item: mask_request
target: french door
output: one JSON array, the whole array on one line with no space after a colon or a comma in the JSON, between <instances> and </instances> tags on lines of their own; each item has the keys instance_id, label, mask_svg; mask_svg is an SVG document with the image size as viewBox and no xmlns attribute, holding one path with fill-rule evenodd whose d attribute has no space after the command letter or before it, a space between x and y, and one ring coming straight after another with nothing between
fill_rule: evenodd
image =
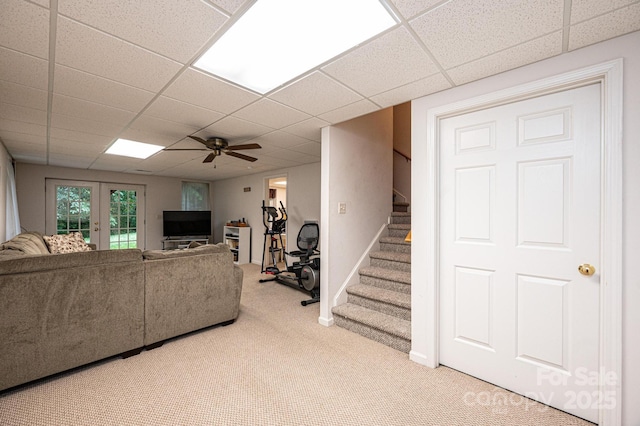
<instances>
[{"instance_id":1,"label":"french door","mask_svg":"<svg viewBox=\"0 0 640 426\"><path fill-rule=\"evenodd\" d=\"M100 250L135 248L145 249L144 230L144 213L145 197L144 186L123 184L46 179L46 218L45 229L47 234L66 234L72 232L80 232L87 242L94 243Z\"/></svg>"}]
</instances>

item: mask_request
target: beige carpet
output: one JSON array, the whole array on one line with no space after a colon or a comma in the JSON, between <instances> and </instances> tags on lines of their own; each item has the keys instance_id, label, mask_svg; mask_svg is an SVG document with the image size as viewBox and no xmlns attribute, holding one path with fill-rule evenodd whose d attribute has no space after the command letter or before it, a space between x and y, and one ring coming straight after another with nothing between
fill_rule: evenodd
<instances>
[{"instance_id":1,"label":"beige carpet","mask_svg":"<svg viewBox=\"0 0 640 426\"><path fill-rule=\"evenodd\" d=\"M210 329L170 341L160 348L126 359L112 359L46 380L0 395L0 425L537 425L586 425L590 424L569 415L525 399L445 367L430 369L411 362L405 354L335 326L327 328L318 324L319 304L301 307L299 301L306 298L304 293L276 283L258 283L259 266L246 265L241 311L238 321L230 326Z\"/></svg>"}]
</instances>

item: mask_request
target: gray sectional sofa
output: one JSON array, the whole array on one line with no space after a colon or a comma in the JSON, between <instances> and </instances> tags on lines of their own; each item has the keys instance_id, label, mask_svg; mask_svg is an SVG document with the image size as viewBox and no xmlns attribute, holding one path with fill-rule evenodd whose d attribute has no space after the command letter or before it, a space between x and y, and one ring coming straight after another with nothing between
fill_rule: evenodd
<instances>
[{"instance_id":1,"label":"gray sectional sofa","mask_svg":"<svg viewBox=\"0 0 640 426\"><path fill-rule=\"evenodd\" d=\"M61 254L39 253L42 249L35 240L42 237L36 233L27 237L28 246L7 242L0 246L0 391L47 376L116 355L137 354L142 348L159 346L164 340L217 324L229 324L238 317L243 275L243 270L234 265L231 250L225 245L205 245L196 248L172 251L143 251L135 249L107 251L90 251Z\"/></svg>"}]
</instances>

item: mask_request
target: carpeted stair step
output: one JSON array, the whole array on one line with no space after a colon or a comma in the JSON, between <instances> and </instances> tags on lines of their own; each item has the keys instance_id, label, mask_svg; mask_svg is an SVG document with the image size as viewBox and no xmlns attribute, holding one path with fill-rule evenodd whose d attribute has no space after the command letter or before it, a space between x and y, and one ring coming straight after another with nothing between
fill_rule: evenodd
<instances>
[{"instance_id":1,"label":"carpeted stair step","mask_svg":"<svg viewBox=\"0 0 640 426\"><path fill-rule=\"evenodd\" d=\"M390 290L380 288L363 284L357 284L347 288L348 299L346 303L351 303L389 315L408 321L411 321L411 295Z\"/></svg>"},{"instance_id":2,"label":"carpeted stair step","mask_svg":"<svg viewBox=\"0 0 640 426\"><path fill-rule=\"evenodd\" d=\"M404 253L411 253L411 243L405 241L405 237L381 237L379 241L380 243L380 251L386 251Z\"/></svg>"},{"instance_id":3,"label":"carpeted stair step","mask_svg":"<svg viewBox=\"0 0 640 426\"><path fill-rule=\"evenodd\" d=\"M385 251L376 251L370 253L370 266L385 268L398 271L411 272L411 254Z\"/></svg>"},{"instance_id":4,"label":"carpeted stair step","mask_svg":"<svg viewBox=\"0 0 640 426\"><path fill-rule=\"evenodd\" d=\"M396 212L406 212L408 211L409 203L405 202L393 202L393 211Z\"/></svg>"},{"instance_id":5,"label":"carpeted stair step","mask_svg":"<svg viewBox=\"0 0 640 426\"><path fill-rule=\"evenodd\" d=\"M411 229L411 225L409 224L389 224L387 227L389 232L388 236L393 237L400 237L405 238Z\"/></svg>"},{"instance_id":6,"label":"carpeted stair step","mask_svg":"<svg viewBox=\"0 0 640 426\"><path fill-rule=\"evenodd\" d=\"M396 349L405 353L409 353L411 349L411 326L410 322L363 307L349 303L332 308L335 324L341 327Z\"/></svg>"},{"instance_id":7,"label":"carpeted stair step","mask_svg":"<svg viewBox=\"0 0 640 426\"><path fill-rule=\"evenodd\" d=\"M359 270L360 278L360 283L384 289L391 290L407 294L411 294L411 273L402 271L391 270L386 268L382 268L371 266L364 267Z\"/></svg>"},{"instance_id":8,"label":"carpeted stair step","mask_svg":"<svg viewBox=\"0 0 640 426\"><path fill-rule=\"evenodd\" d=\"M411 224L411 213L405 212L392 212L391 215L391 223L394 224Z\"/></svg>"}]
</instances>

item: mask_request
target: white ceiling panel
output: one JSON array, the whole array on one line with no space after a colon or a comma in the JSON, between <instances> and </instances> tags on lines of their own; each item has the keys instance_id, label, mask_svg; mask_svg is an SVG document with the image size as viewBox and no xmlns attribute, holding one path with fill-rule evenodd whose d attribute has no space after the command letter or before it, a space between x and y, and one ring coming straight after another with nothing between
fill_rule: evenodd
<instances>
[{"instance_id":1,"label":"white ceiling panel","mask_svg":"<svg viewBox=\"0 0 640 426\"><path fill-rule=\"evenodd\" d=\"M571 5L571 24L578 23L621 8L638 2L638 0L572 0Z\"/></svg>"},{"instance_id":2,"label":"white ceiling panel","mask_svg":"<svg viewBox=\"0 0 640 426\"><path fill-rule=\"evenodd\" d=\"M290 149L297 152L313 156L320 157L321 155L321 144L316 142L310 142L304 144L292 147Z\"/></svg>"},{"instance_id":3,"label":"white ceiling panel","mask_svg":"<svg viewBox=\"0 0 640 426\"><path fill-rule=\"evenodd\" d=\"M103 154L88 168L96 170L103 170L120 172L124 172L130 169L137 169L143 167L140 167L142 160L134 158L107 154Z\"/></svg>"},{"instance_id":4,"label":"white ceiling panel","mask_svg":"<svg viewBox=\"0 0 640 426\"><path fill-rule=\"evenodd\" d=\"M229 14L232 14L238 10L240 6L241 6L248 0L207 0L211 3L222 9L224 11Z\"/></svg>"},{"instance_id":5,"label":"white ceiling panel","mask_svg":"<svg viewBox=\"0 0 640 426\"><path fill-rule=\"evenodd\" d=\"M446 69L451 68L561 29L563 24L563 10L564 2L547 0L469 0L465 1L451 1L409 22L418 35L434 55L436 60Z\"/></svg>"},{"instance_id":6,"label":"white ceiling panel","mask_svg":"<svg viewBox=\"0 0 640 426\"><path fill-rule=\"evenodd\" d=\"M13 147L25 145L32 145L35 147L40 147L37 149L42 149L46 154L46 140L41 136L5 131L0 130L0 137L8 148Z\"/></svg>"},{"instance_id":7,"label":"white ceiling panel","mask_svg":"<svg viewBox=\"0 0 640 426\"><path fill-rule=\"evenodd\" d=\"M266 149L280 148L289 148L305 144L309 142L307 139L288 133L280 131L274 131L274 132L264 135L251 141L257 143L261 144L264 149L262 152L267 152Z\"/></svg>"},{"instance_id":8,"label":"white ceiling panel","mask_svg":"<svg viewBox=\"0 0 640 426\"><path fill-rule=\"evenodd\" d=\"M53 98L52 111L53 114L58 114L100 122L109 123L121 127L125 126L135 117L135 113L125 110L104 105L59 94L54 94Z\"/></svg>"},{"instance_id":9,"label":"white ceiling panel","mask_svg":"<svg viewBox=\"0 0 640 426\"><path fill-rule=\"evenodd\" d=\"M395 5L400 13L404 18L408 20L417 15L438 4L443 2L443 0L391 0Z\"/></svg>"},{"instance_id":10,"label":"white ceiling panel","mask_svg":"<svg viewBox=\"0 0 640 426\"><path fill-rule=\"evenodd\" d=\"M130 128L140 130L146 132L164 135L168 138L177 141L193 133L199 129L192 127L173 121L164 120L145 115L139 117L131 124ZM145 142L144 140L139 142Z\"/></svg>"},{"instance_id":11,"label":"white ceiling panel","mask_svg":"<svg viewBox=\"0 0 640 426\"><path fill-rule=\"evenodd\" d=\"M30 87L0 80L0 90L2 102L47 111L47 102L48 96L47 91L31 88Z\"/></svg>"},{"instance_id":12,"label":"white ceiling panel","mask_svg":"<svg viewBox=\"0 0 640 426\"><path fill-rule=\"evenodd\" d=\"M562 31L559 31L533 40L465 64L446 71L457 85L462 84L495 74L557 55L562 52L562 43L563 39Z\"/></svg>"},{"instance_id":13,"label":"white ceiling panel","mask_svg":"<svg viewBox=\"0 0 640 426\"><path fill-rule=\"evenodd\" d=\"M390 90L371 97L372 101L384 108L389 107L414 99L452 87L452 85L442 73L438 73L420 80Z\"/></svg>"},{"instance_id":14,"label":"white ceiling panel","mask_svg":"<svg viewBox=\"0 0 640 426\"><path fill-rule=\"evenodd\" d=\"M84 72L56 64L55 73L54 92L76 98L90 101L96 103L131 111L137 113L148 104L154 96L153 92L140 89L110 80Z\"/></svg>"},{"instance_id":15,"label":"white ceiling panel","mask_svg":"<svg viewBox=\"0 0 640 426\"><path fill-rule=\"evenodd\" d=\"M66 153L60 153L50 152L48 158L48 162L50 166L65 167L87 169L93 163L94 159L89 156L79 156Z\"/></svg>"},{"instance_id":16,"label":"white ceiling panel","mask_svg":"<svg viewBox=\"0 0 640 426\"><path fill-rule=\"evenodd\" d=\"M239 118L276 129L288 126L310 118L308 114L299 111L269 99L262 99L237 112L233 115Z\"/></svg>"},{"instance_id":17,"label":"white ceiling panel","mask_svg":"<svg viewBox=\"0 0 640 426\"><path fill-rule=\"evenodd\" d=\"M436 73L438 70L434 63L430 60L426 53L404 27L399 27L391 32L367 44L356 49L323 68L328 74L365 96L372 96L423 78Z\"/></svg>"},{"instance_id":18,"label":"white ceiling panel","mask_svg":"<svg viewBox=\"0 0 640 426\"><path fill-rule=\"evenodd\" d=\"M21 122L36 124L46 126L47 122L47 115L46 111L25 107L0 102L0 118Z\"/></svg>"},{"instance_id":19,"label":"white ceiling panel","mask_svg":"<svg viewBox=\"0 0 640 426\"><path fill-rule=\"evenodd\" d=\"M124 126L90 120L82 118L53 113L51 115L51 128L56 128L110 137L116 137L122 130Z\"/></svg>"},{"instance_id":20,"label":"white ceiling panel","mask_svg":"<svg viewBox=\"0 0 640 426\"><path fill-rule=\"evenodd\" d=\"M97 135L72 130L57 128L50 128L50 136L52 140L57 140L59 144L65 141L71 143L78 142L89 145L93 145L95 150L98 152L104 151L109 144L113 141L112 137Z\"/></svg>"},{"instance_id":21,"label":"white ceiling panel","mask_svg":"<svg viewBox=\"0 0 640 426\"><path fill-rule=\"evenodd\" d=\"M235 144L241 143L272 131L273 129L232 116L228 116L223 119L207 127L195 135L204 139L212 137L221 137L227 139L230 143Z\"/></svg>"},{"instance_id":22,"label":"white ceiling panel","mask_svg":"<svg viewBox=\"0 0 640 426\"><path fill-rule=\"evenodd\" d=\"M155 172L159 171L195 160L200 159L201 162L208 153L203 151L160 151L151 157L143 161L140 166L142 169Z\"/></svg>"},{"instance_id":23,"label":"white ceiling panel","mask_svg":"<svg viewBox=\"0 0 640 426\"><path fill-rule=\"evenodd\" d=\"M572 26L570 27L569 51L595 43L600 40L605 40L631 32L640 30L640 2L632 5Z\"/></svg>"},{"instance_id":24,"label":"white ceiling panel","mask_svg":"<svg viewBox=\"0 0 640 426\"><path fill-rule=\"evenodd\" d=\"M46 125L41 125L27 122L23 121L18 121L2 118L0 118L0 137L3 137L4 132L15 133L21 133L40 137L45 138L47 129Z\"/></svg>"},{"instance_id":25,"label":"white ceiling panel","mask_svg":"<svg viewBox=\"0 0 640 426\"><path fill-rule=\"evenodd\" d=\"M320 115L321 119L334 124L342 122L363 115L373 112L379 109L377 105L368 100L364 100L357 102L327 113Z\"/></svg>"},{"instance_id":26,"label":"white ceiling panel","mask_svg":"<svg viewBox=\"0 0 640 426\"><path fill-rule=\"evenodd\" d=\"M319 71L316 71L271 95L270 98L314 116L322 113L327 112L357 101L363 99L363 97Z\"/></svg>"},{"instance_id":27,"label":"white ceiling panel","mask_svg":"<svg viewBox=\"0 0 640 426\"><path fill-rule=\"evenodd\" d=\"M321 128L330 125L330 123L316 117L282 128L281 130L313 141L320 142L321 140Z\"/></svg>"},{"instance_id":28,"label":"white ceiling panel","mask_svg":"<svg viewBox=\"0 0 640 426\"><path fill-rule=\"evenodd\" d=\"M183 73L164 91L164 95L174 99L215 111L217 111L228 114L239 109L260 98L259 96L247 90L242 89L222 81L202 72L190 68Z\"/></svg>"},{"instance_id":29,"label":"white ceiling panel","mask_svg":"<svg viewBox=\"0 0 640 426\"><path fill-rule=\"evenodd\" d=\"M21 0L3 0L1 5L2 15L0 29L0 45L6 47L45 59L49 57L49 11L46 9L31 3Z\"/></svg>"},{"instance_id":30,"label":"white ceiling panel","mask_svg":"<svg viewBox=\"0 0 640 426\"><path fill-rule=\"evenodd\" d=\"M178 122L190 127L201 129L223 118L224 114L180 101L164 96L160 96L145 110L144 114L161 119Z\"/></svg>"},{"instance_id":31,"label":"white ceiling panel","mask_svg":"<svg viewBox=\"0 0 640 426\"><path fill-rule=\"evenodd\" d=\"M49 146L49 152L61 155L65 154L78 156L82 155L86 155L94 160L106 147L101 148L99 145L85 141L84 142L67 140L63 139L51 138Z\"/></svg>"},{"instance_id":32,"label":"white ceiling panel","mask_svg":"<svg viewBox=\"0 0 640 426\"><path fill-rule=\"evenodd\" d=\"M135 141L146 143L159 145L167 147L172 145L181 139L176 136L140 130L135 128L128 128L118 135L118 137Z\"/></svg>"},{"instance_id":33,"label":"white ceiling panel","mask_svg":"<svg viewBox=\"0 0 640 426\"><path fill-rule=\"evenodd\" d=\"M63 17L59 17L57 28L56 59L57 63L146 90L155 91L162 89L181 68L180 64L102 32Z\"/></svg>"},{"instance_id":34,"label":"white ceiling panel","mask_svg":"<svg viewBox=\"0 0 640 426\"><path fill-rule=\"evenodd\" d=\"M3 80L43 90L48 90L48 61L15 51L0 47L0 80Z\"/></svg>"},{"instance_id":35,"label":"white ceiling panel","mask_svg":"<svg viewBox=\"0 0 640 426\"><path fill-rule=\"evenodd\" d=\"M139 0L135 1L103 0L96 2L88 2L84 0L59 0L58 7L59 13L118 37L180 62L184 64L192 58L208 40L226 21L227 17L204 2L199 0Z\"/></svg>"}]
</instances>

